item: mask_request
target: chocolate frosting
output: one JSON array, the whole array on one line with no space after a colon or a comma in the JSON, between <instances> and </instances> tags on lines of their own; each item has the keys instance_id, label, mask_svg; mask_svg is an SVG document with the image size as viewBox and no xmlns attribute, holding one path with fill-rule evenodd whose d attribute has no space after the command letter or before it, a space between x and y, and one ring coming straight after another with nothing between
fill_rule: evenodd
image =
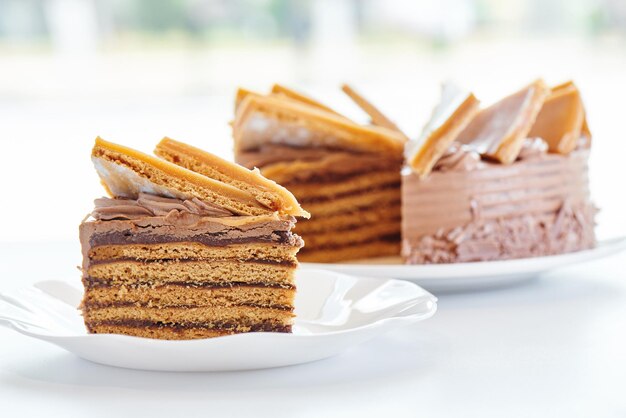
<instances>
[{"instance_id":1,"label":"chocolate frosting","mask_svg":"<svg viewBox=\"0 0 626 418\"><path fill-rule=\"evenodd\" d=\"M99 198L94 201L95 208L90 215L97 220L103 220L124 219L128 220L139 219L143 217L163 216L173 220L183 217L189 220L189 218L212 217L219 217L234 216L231 212L214 204L202 201L196 198L188 199L184 200L171 197L167 197L157 196L145 193L139 193L138 199L114 198Z\"/></svg>"},{"instance_id":2,"label":"chocolate frosting","mask_svg":"<svg viewBox=\"0 0 626 418\"><path fill-rule=\"evenodd\" d=\"M548 145L546 141L541 138L526 138L523 143L520 151L517 158L519 160L526 160L540 158L545 155L548 151Z\"/></svg>"},{"instance_id":3,"label":"chocolate frosting","mask_svg":"<svg viewBox=\"0 0 626 418\"><path fill-rule=\"evenodd\" d=\"M434 172L424 180L411 173L403 175L402 183L403 195L403 254L410 263L424 263L477 261L553 254L592 247L595 241L593 229L595 210L589 199L587 164L589 149L577 150L566 156L542 153L543 145L539 140L529 140L523 158L508 166L483 161L481 169L465 172Z\"/></svg>"},{"instance_id":4,"label":"chocolate frosting","mask_svg":"<svg viewBox=\"0 0 626 418\"><path fill-rule=\"evenodd\" d=\"M446 152L434 166L433 170L445 172L446 171L471 171L480 167L481 163L480 156L477 152L472 150L469 146L461 144L457 142L453 142Z\"/></svg>"}]
</instances>

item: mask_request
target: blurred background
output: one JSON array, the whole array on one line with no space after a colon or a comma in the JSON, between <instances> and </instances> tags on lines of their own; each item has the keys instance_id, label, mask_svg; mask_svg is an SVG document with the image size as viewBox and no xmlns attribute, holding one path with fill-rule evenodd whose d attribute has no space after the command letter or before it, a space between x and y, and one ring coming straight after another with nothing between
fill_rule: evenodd
<instances>
[{"instance_id":1,"label":"blurred background","mask_svg":"<svg viewBox=\"0 0 626 418\"><path fill-rule=\"evenodd\" d=\"M626 233L624 186L626 143L624 130L626 87L626 1L615 0L229 0L0 0L0 174L3 196L0 208L0 242L20 244L29 241L77 242L77 225L103 193L88 156L96 135L149 152L164 134L231 158L230 120L237 86L265 91L276 81L307 93L360 121L368 120L339 90L340 83L349 82L399 124L412 137L418 133L438 99L440 83L450 79L471 90L486 104L523 86L538 76L553 84L573 78L582 90L594 139L591 167L592 193L601 211L599 231L602 238Z\"/></svg>"}]
</instances>

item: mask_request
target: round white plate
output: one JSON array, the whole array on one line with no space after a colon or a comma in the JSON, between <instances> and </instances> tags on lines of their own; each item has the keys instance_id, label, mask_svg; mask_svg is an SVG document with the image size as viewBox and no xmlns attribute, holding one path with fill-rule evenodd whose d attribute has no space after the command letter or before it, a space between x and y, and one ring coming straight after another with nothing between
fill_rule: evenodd
<instances>
[{"instance_id":1,"label":"round white plate","mask_svg":"<svg viewBox=\"0 0 626 418\"><path fill-rule=\"evenodd\" d=\"M298 270L297 275L296 320L292 334L272 333L248 333L201 340L175 341L158 340L111 334L87 334L78 308L82 291L62 281L42 281L31 287L0 295L0 323L28 336L53 343L85 359L98 363L128 368L167 371L218 371L256 369L292 365L327 358L389 330L428 318L436 312L436 298L415 284L400 280L359 278L322 270Z\"/></svg>"},{"instance_id":2,"label":"round white plate","mask_svg":"<svg viewBox=\"0 0 626 418\"><path fill-rule=\"evenodd\" d=\"M432 291L470 290L511 284L531 279L544 272L561 267L605 257L626 249L626 237L600 241L594 249L559 255L511 260L446 264L412 265L402 264L402 260L398 257L371 259L357 262L332 264L324 263L301 263L302 268L322 268L336 272L364 276L383 278L393 277L412 281Z\"/></svg>"}]
</instances>

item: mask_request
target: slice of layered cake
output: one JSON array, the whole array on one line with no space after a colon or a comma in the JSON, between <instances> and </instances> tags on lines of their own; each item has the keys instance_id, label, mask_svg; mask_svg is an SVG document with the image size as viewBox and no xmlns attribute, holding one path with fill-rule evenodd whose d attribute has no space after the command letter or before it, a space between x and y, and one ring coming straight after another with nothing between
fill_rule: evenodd
<instances>
[{"instance_id":1,"label":"slice of layered cake","mask_svg":"<svg viewBox=\"0 0 626 418\"><path fill-rule=\"evenodd\" d=\"M90 333L114 333L161 339L193 339L256 331L291 332L295 292L294 273L297 265L296 254L303 244L301 238L291 232L297 216L309 216L288 191L258 174L205 153L209 170L200 174L163 160L98 138L92 152L93 163L110 197L97 199L92 214L79 225L83 257L82 269L85 294L81 307L86 325Z\"/></svg>"},{"instance_id":2,"label":"slice of layered cake","mask_svg":"<svg viewBox=\"0 0 626 418\"><path fill-rule=\"evenodd\" d=\"M327 262L394 255L400 252L400 174L405 135L389 127L358 124L314 100L284 87L275 86L270 94L263 95L241 90L237 95L236 115L233 124L236 161L249 168L258 167L263 175L287 187L298 199L305 209L311 213L311 219L299 222L296 229L306 242L306 246L298 256L302 261ZM372 114L376 109L370 106L365 110Z\"/></svg>"},{"instance_id":3,"label":"slice of layered cake","mask_svg":"<svg viewBox=\"0 0 626 418\"><path fill-rule=\"evenodd\" d=\"M473 95L446 86L440 103L419 139L408 143L405 151L407 163L402 176L403 255L407 263L445 263L508 259L557 254L590 248L595 245L594 222L596 210L590 200L588 178L588 156L591 137L579 91L572 82L550 88L539 79L523 89L480 111Z\"/></svg>"}]
</instances>

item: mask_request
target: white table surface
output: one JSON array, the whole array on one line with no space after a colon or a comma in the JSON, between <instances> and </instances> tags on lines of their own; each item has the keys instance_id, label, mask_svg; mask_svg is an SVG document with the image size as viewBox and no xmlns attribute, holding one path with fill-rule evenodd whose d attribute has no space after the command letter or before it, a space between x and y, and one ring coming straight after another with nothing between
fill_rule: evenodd
<instances>
[{"instance_id":1,"label":"white table surface","mask_svg":"<svg viewBox=\"0 0 626 418\"><path fill-rule=\"evenodd\" d=\"M166 373L135 371L92 364L52 345L0 328L0 417L26 416L47 417L149 416L154 417L230 416L313 417L338 416L507 417L626 417L626 252L610 258L550 273L522 285L473 293L439 294L439 312L430 320L381 336L334 358L304 365L269 370L223 373ZM63 279L78 281L78 247L76 243L0 244L0 283L3 291L44 279Z\"/></svg>"}]
</instances>

